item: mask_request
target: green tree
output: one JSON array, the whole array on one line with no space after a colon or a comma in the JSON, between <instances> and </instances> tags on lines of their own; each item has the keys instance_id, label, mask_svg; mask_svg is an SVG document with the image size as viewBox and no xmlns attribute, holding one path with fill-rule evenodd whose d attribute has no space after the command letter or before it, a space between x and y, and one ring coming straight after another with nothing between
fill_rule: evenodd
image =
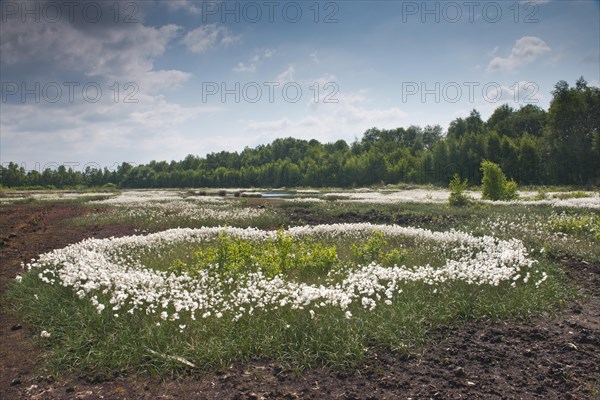
<instances>
[{"instance_id":1,"label":"green tree","mask_svg":"<svg viewBox=\"0 0 600 400\"><path fill-rule=\"evenodd\" d=\"M481 164L481 170L483 174L482 181L482 198L490 200L510 200L517 197L517 184L513 181L508 181L499 165L489 161L485 160Z\"/></svg>"},{"instance_id":2,"label":"green tree","mask_svg":"<svg viewBox=\"0 0 600 400\"><path fill-rule=\"evenodd\" d=\"M589 87L584 79L580 78L577 82L575 87L571 88L565 81L561 81L556 84L548 114L548 124L545 137L547 152L549 159L549 174L554 183L567 184L571 183L580 184L590 183L599 179L600 163L600 150L598 146L598 138L600 127L600 89L593 87Z\"/></svg>"},{"instance_id":3,"label":"green tree","mask_svg":"<svg viewBox=\"0 0 600 400\"><path fill-rule=\"evenodd\" d=\"M512 119L511 128L512 132L511 136L518 137L527 134L537 137L539 137L543 135L545 124L546 126L547 114L544 110L537 106L532 104L527 104L514 113Z\"/></svg>"},{"instance_id":4,"label":"green tree","mask_svg":"<svg viewBox=\"0 0 600 400\"><path fill-rule=\"evenodd\" d=\"M485 125L483 121L479 112L474 108L470 113L469 117L467 117L465 121L466 125L466 129L468 133L472 133L479 134L483 133L485 129Z\"/></svg>"},{"instance_id":5,"label":"green tree","mask_svg":"<svg viewBox=\"0 0 600 400\"><path fill-rule=\"evenodd\" d=\"M466 178L463 182L459 174L454 174L449 184L449 188L451 192L449 198L449 204L452 206L463 206L468 204L469 200L468 196L465 195L464 192L467 188L468 184L468 180Z\"/></svg>"},{"instance_id":6,"label":"green tree","mask_svg":"<svg viewBox=\"0 0 600 400\"><path fill-rule=\"evenodd\" d=\"M512 131L512 120L515 113L514 109L507 104L503 104L496 109L489 118L486 123L487 128L496 132L501 135L511 135Z\"/></svg>"},{"instance_id":7,"label":"green tree","mask_svg":"<svg viewBox=\"0 0 600 400\"><path fill-rule=\"evenodd\" d=\"M18 163L10 162L9 163L6 169L4 166L0 167L2 181L2 185L8 187L15 187L22 186L26 185L26 178L25 169L17 164Z\"/></svg>"}]
</instances>

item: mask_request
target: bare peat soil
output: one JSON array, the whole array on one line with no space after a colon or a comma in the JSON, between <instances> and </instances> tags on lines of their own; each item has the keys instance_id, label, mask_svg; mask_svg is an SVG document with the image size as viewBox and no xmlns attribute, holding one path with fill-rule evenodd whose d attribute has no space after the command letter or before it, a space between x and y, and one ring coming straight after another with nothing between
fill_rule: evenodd
<instances>
[{"instance_id":1,"label":"bare peat soil","mask_svg":"<svg viewBox=\"0 0 600 400\"><path fill-rule=\"evenodd\" d=\"M408 358L386 351L373 351L368 360L355 371L347 372L316 368L298 374L267 362L256 362L232 366L227 370L175 379L161 379L137 375L110 377L65 375L56 380L44 373L38 349L32 347L28 337L39 334L8 313L4 306L0 307L0 399L290 399L418 399L422 398L503 399L600 399L600 265L574 260L561 260L582 296L567 306L561 315L554 317L538 317L525 321L469 323L437 332L421 354ZM100 211L71 204L16 204L0 208L0 289L3 294L7 284L20 270L20 263L52 249L60 248L88 237L105 237L134 234L134 227L104 225L83 227L63 224L67 218ZM349 215L347 220L342 216L337 222L354 222L365 218ZM303 220L310 223L311 215L302 215ZM378 215L372 222L381 222Z\"/></svg>"}]
</instances>

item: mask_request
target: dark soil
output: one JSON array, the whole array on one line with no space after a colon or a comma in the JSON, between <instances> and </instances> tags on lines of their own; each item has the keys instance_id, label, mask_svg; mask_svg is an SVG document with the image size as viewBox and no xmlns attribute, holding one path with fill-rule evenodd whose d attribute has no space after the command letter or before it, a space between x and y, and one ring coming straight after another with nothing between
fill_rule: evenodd
<instances>
[{"instance_id":1,"label":"dark soil","mask_svg":"<svg viewBox=\"0 0 600 400\"><path fill-rule=\"evenodd\" d=\"M449 215L420 215L408 212L399 211L391 214L378 210L373 209L365 212L349 211L344 212L334 215L326 215L314 214L305 208L297 207L290 207L286 209L286 214L290 221L290 225L297 225L308 224L313 225L320 224L345 223L359 223L368 222L378 224L388 224L409 225L418 226L434 224L437 226L450 224L458 221L458 217Z\"/></svg>"},{"instance_id":2,"label":"dark soil","mask_svg":"<svg viewBox=\"0 0 600 400\"><path fill-rule=\"evenodd\" d=\"M528 399L600 399L600 265L574 260L562 260L569 275L581 293L581 299L568 305L562 315L555 317L537 317L527 321L469 323L437 333L421 355L409 358L387 351L373 350L368 360L356 371L346 372L318 368L295 374L267 361L231 366L228 370L184 378L163 380L153 377L135 375L110 377L65 375L56 380L44 373L40 355L27 339L34 334L27 325L12 316L2 306L0 314L0 399L7 399L262 399L395 399L399 398ZM64 224L64 219L99 211L71 204L22 204L0 207L0 287L3 293L8 281L20 272L20 263L55 248L60 248L88 237L108 237L134 233L134 227L104 225L83 227ZM415 220L387 220L376 212L371 216L349 214L327 221L292 209L291 214L297 222L313 223L362 221L413 224Z\"/></svg>"}]
</instances>

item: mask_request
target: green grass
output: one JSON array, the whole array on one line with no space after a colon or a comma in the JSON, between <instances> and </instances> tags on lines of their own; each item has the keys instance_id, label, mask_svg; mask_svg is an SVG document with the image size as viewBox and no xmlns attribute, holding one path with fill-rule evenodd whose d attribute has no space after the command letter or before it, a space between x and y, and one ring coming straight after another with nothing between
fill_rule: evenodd
<instances>
[{"instance_id":1,"label":"green grass","mask_svg":"<svg viewBox=\"0 0 600 400\"><path fill-rule=\"evenodd\" d=\"M419 351L426 342L429 333L439 327L481 319L505 319L558 311L562 303L570 294L556 268L547 264L539 267L550 272L549 284L536 289L532 285L513 288L505 286L491 290L460 284L447 285L436 293L426 283L405 284L402 294L392 306L381 305L371 312L357 306L351 309L354 318L346 319L340 309L320 309L313 320L307 310L294 311L258 312L234 322L225 318L210 318L199 323L186 319L156 326L156 319L137 314L113 318L110 313L99 314L89 302L79 300L70 290L61 287L42 285L31 276L25 278L21 284L10 288L7 297L13 308L32 326L52 332L51 338L38 340L47 350L48 367L56 374L65 371L110 375L113 371L126 372L148 372L162 375L182 372L190 368L179 361L164 356L180 357L192 363L200 370L223 369L235 362L242 362L260 358L274 360L290 368L300 369L323 365L339 368L353 368L363 360L369 347L389 349L407 354ZM178 328L179 323L189 327L182 331Z\"/></svg>"},{"instance_id":2,"label":"green grass","mask_svg":"<svg viewBox=\"0 0 600 400\"><path fill-rule=\"evenodd\" d=\"M182 361L194 363L196 370L227 369L232 363L263 359L271 360L295 371L322 365L338 368L356 368L372 349L392 350L407 354L421 352L437 328L460 325L464 321L517 319L557 312L574 294L560 265L553 261L560 256L599 262L600 256L596 226L600 218L600 211L564 209L531 205L492 205L475 203L465 207L451 207L445 204L366 204L330 201L266 207L262 216L234 221L188 219L168 210L153 219L143 214L127 214L116 208L92 219L72 219L71 224L126 224L153 231L176 227L193 227L225 225L271 229L294 224L287 215L288 208L304 208L312 215L331 222L341 222L340 215L388 216L405 224L440 231L455 229L472 233L477 236L490 235L503 239L521 239L539 262L534 269L548 274L548 279L537 288L534 280L511 287L507 282L497 287L470 285L460 281L433 286L422 283L403 283L401 294L389 305L382 302L371 312L357 305L351 305L352 318L348 319L340 308L318 308L313 319L308 309L257 311L234 322L231 318L212 316L194 321L187 314L177 321L164 321L157 316L119 310L117 319L109 309L100 314L88 299L80 300L71 289L42 283L35 273L25 274L21 283L9 284L3 299L6 306L30 326L46 361L44 365L56 374L66 371L109 376L115 371L125 373L138 372L165 375L185 373L191 368ZM149 268L165 270L182 271L208 268L217 261L231 265L231 271L240 272L240 267L251 255L274 272L285 272L289 280L317 283L327 280L327 272L346 266L376 261L390 267L394 264L442 266L449 254L441 252L438 244L412 238L384 238L376 236L360 241L342 237L318 241L298 241L289 245L287 254L302 254L302 262L292 268L287 268L278 244L243 243L228 237L201 244L179 243L162 248L160 253L146 252L137 254L138 259ZM305 266L318 264L335 247L337 260L318 271ZM243 200L230 200L237 209L253 207ZM38 337L43 329L51 333L51 338ZM107 296L98 292L98 299L105 302Z\"/></svg>"},{"instance_id":3,"label":"green grass","mask_svg":"<svg viewBox=\"0 0 600 400\"><path fill-rule=\"evenodd\" d=\"M569 213L563 212L562 214L552 215L549 221L550 226L553 231L565 234L570 234L586 238L587 237L600 241L600 215L588 213Z\"/></svg>"},{"instance_id":4,"label":"green grass","mask_svg":"<svg viewBox=\"0 0 600 400\"><path fill-rule=\"evenodd\" d=\"M567 216L577 215L576 219L596 221L600 220L600 209L575 209L535 205L505 205L474 203L466 207L452 207L446 204L401 203L395 204L374 204L362 203L326 202L324 203L295 203L293 207L301 206L314 215L334 221L343 215L352 214L363 215L367 217L375 215L388 216L391 221L399 220L401 225L410 225L438 231L455 229L473 233L479 236L490 235L505 239L515 238L523 241L529 249L541 250L553 257L569 257L600 263L600 247L593 237L600 229L583 227L570 230L566 228L556 228L554 221L556 217L564 212Z\"/></svg>"},{"instance_id":5,"label":"green grass","mask_svg":"<svg viewBox=\"0 0 600 400\"><path fill-rule=\"evenodd\" d=\"M560 200L579 198L587 198L592 197L591 194L580 191L574 191L576 192L560 193L554 194L552 197L556 199L562 199Z\"/></svg>"},{"instance_id":6,"label":"green grass","mask_svg":"<svg viewBox=\"0 0 600 400\"><path fill-rule=\"evenodd\" d=\"M409 354L421 351L431 333L440 327L483 319L527 318L533 315L559 311L562 304L573 294L566 283L560 268L542 257L535 269L540 273L545 272L550 277L538 288L533 281L512 287L506 282L497 287L472 285L462 282L450 282L434 286L419 282L401 284L402 291L390 305L380 301L374 310L369 311L357 304L351 305L352 318L347 319L342 309L335 307L318 308L313 319L308 309L293 310L285 307L267 311L259 310L236 321L226 316L219 318L212 316L194 321L186 314L176 321L163 321L157 315L129 314L123 308L116 319L111 311L101 313L87 300L80 300L69 288L41 283L35 272L25 274L22 282L10 285L6 297L9 307L29 324L35 332L48 331L52 337L36 339L46 349L47 367L55 373L67 371L109 375L115 371L126 373L143 372L164 375L182 373L189 370L188 362L200 370L224 369L233 363L261 359L273 360L289 368L297 370L322 365L338 368L356 368L372 348L385 349ZM368 239L360 241L339 240L336 249L340 264L364 263L374 261L393 263L389 255L402 244L403 251L398 256L409 265L420 265L422 261L435 259L434 245L424 247L422 242L398 239L388 240L376 233ZM323 280L325 271L312 271L306 275L297 272L328 256L315 251L317 243L309 240L298 240L291 244L284 234L254 253L271 268L277 267L291 278L306 281L315 280L314 274L320 274ZM223 236L201 247L176 245L164 250L162 259L153 266L159 269L180 258L182 253L193 253L187 258L190 268L210 268L210 254L212 250L225 252L223 267L234 273L220 275L218 279L241 276L235 257L248 257L248 248L241 242ZM284 271L281 252L283 248L296 253L306 252L304 262ZM100 302L107 303L106 295L97 293ZM326 249L334 244L325 242L321 246ZM151 261L151 255L144 253L145 261ZM264 258L271 253L276 253L273 259Z\"/></svg>"},{"instance_id":7,"label":"green grass","mask_svg":"<svg viewBox=\"0 0 600 400\"><path fill-rule=\"evenodd\" d=\"M225 318L211 318L197 322L185 319L176 322L163 322L156 327L156 318L126 314L114 319L111 313L98 314L89 302L79 300L70 290L57 286L42 285L32 276L26 277L20 285L11 287L7 297L14 311L21 315L32 327L53 333L50 338L37 341L47 349L48 368L56 374L62 371L79 371L108 375L114 371L167 374L186 371L189 367L166 356L180 357L192 363L200 370L223 369L235 362L242 362L260 358L274 360L289 368L300 369L323 365L339 368L352 368L362 361L370 347L399 351L405 354L420 351L430 333L439 327L480 319L500 319L530 316L545 312L555 312L570 294L556 268L546 264L539 268L551 273L548 283L535 290L532 284L514 287L502 286L493 290L462 284L447 285L434 293L431 287L422 283L406 284L398 300L392 306L382 305L371 312L358 307L351 308L353 319L346 319L340 309L320 309L313 320L307 310L291 311L259 312L235 322ZM185 330L179 331L179 324L189 325Z\"/></svg>"},{"instance_id":8,"label":"green grass","mask_svg":"<svg viewBox=\"0 0 600 400\"><path fill-rule=\"evenodd\" d=\"M175 228L196 228L216 226L223 226L244 227L251 226L263 229L271 229L283 226L287 221L286 216L273 206L263 206L259 215L239 216L232 218L225 218L217 216L212 216L208 212L206 216L186 215L181 207L171 208L154 204L146 206L118 207L103 206L103 213L94 213L88 216L72 218L69 223L79 226L100 225L125 225L137 227L139 230L158 231ZM224 200L224 204L216 206L209 204L191 204L188 210L201 212L205 210L227 211L232 213L257 210L257 208L247 205L245 200ZM99 208L97 206L88 204L87 207Z\"/></svg>"}]
</instances>

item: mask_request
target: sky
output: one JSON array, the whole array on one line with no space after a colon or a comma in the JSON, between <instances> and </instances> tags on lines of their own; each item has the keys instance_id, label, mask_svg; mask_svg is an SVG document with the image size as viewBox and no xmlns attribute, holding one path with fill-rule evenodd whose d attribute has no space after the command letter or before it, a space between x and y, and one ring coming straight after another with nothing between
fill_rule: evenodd
<instances>
[{"instance_id":1,"label":"sky","mask_svg":"<svg viewBox=\"0 0 600 400\"><path fill-rule=\"evenodd\" d=\"M63 164L83 171L87 166L113 169L122 162L140 164L155 160L180 160L189 154L204 156L209 152L239 151L285 137L333 142L342 139L352 143L371 127L390 128L439 124L446 130L450 122L477 109L485 120L502 103L518 108L529 103L548 109L554 84L563 79L571 85L582 75L590 85L600 86L600 0L474 1L228 1L155 0L135 1L11 1L0 1L0 160L4 166L13 160L25 168L41 170Z\"/></svg>"}]
</instances>

